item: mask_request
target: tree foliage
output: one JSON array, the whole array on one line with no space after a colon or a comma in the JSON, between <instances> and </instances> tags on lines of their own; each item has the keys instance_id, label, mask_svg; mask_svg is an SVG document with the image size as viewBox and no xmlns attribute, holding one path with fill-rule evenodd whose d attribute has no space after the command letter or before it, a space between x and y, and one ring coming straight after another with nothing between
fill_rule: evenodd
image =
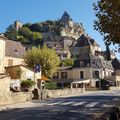
<instances>
[{"instance_id":1,"label":"tree foliage","mask_svg":"<svg viewBox=\"0 0 120 120\"><path fill-rule=\"evenodd\" d=\"M113 44L116 43L120 44L120 0L99 0L98 2L94 4L94 9L96 13L95 12L97 19L96 21L95 19L94 26L95 30L99 31L104 37L105 43L109 43L109 45L112 41Z\"/></svg>"},{"instance_id":2,"label":"tree foliage","mask_svg":"<svg viewBox=\"0 0 120 120\"><path fill-rule=\"evenodd\" d=\"M30 30L28 26L32 25L31 24L27 24L25 25L21 28L17 30L15 29L13 25L11 25L8 27L6 33L5 31L5 36L10 39L13 40L18 41L24 44L30 44L30 43L35 45L39 43L39 40L40 42L42 38L42 34L39 32L35 32Z\"/></svg>"},{"instance_id":3,"label":"tree foliage","mask_svg":"<svg viewBox=\"0 0 120 120\"><path fill-rule=\"evenodd\" d=\"M16 41L17 39L18 33L16 29L15 30L14 25L10 25L7 29L5 33L5 35L8 39Z\"/></svg>"},{"instance_id":4,"label":"tree foliage","mask_svg":"<svg viewBox=\"0 0 120 120\"><path fill-rule=\"evenodd\" d=\"M62 60L62 65L67 66L72 66L74 62L75 61L71 58L69 58L65 59L63 62Z\"/></svg>"},{"instance_id":5,"label":"tree foliage","mask_svg":"<svg viewBox=\"0 0 120 120\"><path fill-rule=\"evenodd\" d=\"M25 61L27 65L31 68L34 68L35 63L36 64L40 64L42 69L42 74L48 77L49 77L55 73L57 69L57 67L59 64L60 63L59 58L56 53L53 49L51 49L47 48L44 44L43 48L37 47L32 47L32 49L28 50L28 51L25 57Z\"/></svg>"}]
</instances>

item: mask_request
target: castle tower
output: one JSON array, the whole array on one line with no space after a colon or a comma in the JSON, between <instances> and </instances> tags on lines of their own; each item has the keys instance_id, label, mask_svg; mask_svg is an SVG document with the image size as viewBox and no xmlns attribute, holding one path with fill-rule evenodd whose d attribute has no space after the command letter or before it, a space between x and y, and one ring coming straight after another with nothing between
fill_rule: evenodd
<instances>
[{"instance_id":1,"label":"castle tower","mask_svg":"<svg viewBox=\"0 0 120 120\"><path fill-rule=\"evenodd\" d=\"M60 20L60 21L64 26L64 27L68 26L69 22L72 21L72 20L69 14L65 11Z\"/></svg>"},{"instance_id":2,"label":"castle tower","mask_svg":"<svg viewBox=\"0 0 120 120\"><path fill-rule=\"evenodd\" d=\"M14 24L15 29L17 29L17 30L21 28L23 25L20 21L15 21Z\"/></svg>"}]
</instances>

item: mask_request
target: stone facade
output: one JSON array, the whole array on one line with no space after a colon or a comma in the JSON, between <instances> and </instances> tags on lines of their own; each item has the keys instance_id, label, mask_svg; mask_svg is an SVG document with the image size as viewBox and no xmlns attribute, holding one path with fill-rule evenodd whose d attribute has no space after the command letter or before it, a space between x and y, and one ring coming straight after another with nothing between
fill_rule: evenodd
<instances>
[{"instance_id":1,"label":"stone facade","mask_svg":"<svg viewBox=\"0 0 120 120\"><path fill-rule=\"evenodd\" d=\"M5 56L4 65L4 67L14 66L18 65L22 65L23 64L24 66L25 63L23 58L17 58L13 57Z\"/></svg>"},{"instance_id":2,"label":"stone facade","mask_svg":"<svg viewBox=\"0 0 120 120\"><path fill-rule=\"evenodd\" d=\"M4 72L4 66L5 62L4 64L5 56L5 40L4 42L3 38L0 37L0 74L3 74Z\"/></svg>"},{"instance_id":3,"label":"stone facade","mask_svg":"<svg viewBox=\"0 0 120 120\"><path fill-rule=\"evenodd\" d=\"M83 24L75 23L73 22L69 14L65 11L63 15L60 20L59 19L61 26L62 24L62 29L60 33L62 37L63 36L66 36L71 37L77 39L84 33L84 29L82 25Z\"/></svg>"},{"instance_id":4,"label":"stone facade","mask_svg":"<svg viewBox=\"0 0 120 120\"><path fill-rule=\"evenodd\" d=\"M0 93L3 93L1 94L5 93L10 92L10 77L5 76L1 76L0 79Z\"/></svg>"}]
</instances>

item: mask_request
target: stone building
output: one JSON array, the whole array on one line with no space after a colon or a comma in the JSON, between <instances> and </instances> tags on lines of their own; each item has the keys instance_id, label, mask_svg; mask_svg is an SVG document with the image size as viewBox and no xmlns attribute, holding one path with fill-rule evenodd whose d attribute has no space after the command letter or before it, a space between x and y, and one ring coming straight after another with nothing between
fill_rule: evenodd
<instances>
[{"instance_id":1,"label":"stone building","mask_svg":"<svg viewBox=\"0 0 120 120\"><path fill-rule=\"evenodd\" d=\"M65 11L63 15L62 16L59 21L60 21L61 27L62 28L61 31L61 36L66 36L71 37L77 39L84 33L84 29L82 25L83 24L75 23L73 22L69 14Z\"/></svg>"},{"instance_id":2,"label":"stone building","mask_svg":"<svg viewBox=\"0 0 120 120\"><path fill-rule=\"evenodd\" d=\"M25 46L24 48L23 45L19 42L9 40L3 36L0 36L0 47L1 45L0 50L1 48L0 53L1 51L0 58L1 63L0 66L0 73L4 74L5 73L5 69L3 68L10 66L18 65L22 64L26 64L24 62L24 56L26 52Z\"/></svg>"},{"instance_id":3,"label":"stone building","mask_svg":"<svg viewBox=\"0 0 120 120\"><path fill-rule=\"evenodd\" d=\"M74 62L74 65L68 69L69 68L60 68L60 69L56 75L57 75L57 77L53 77L53 81L55 81L59 84L67 85L72 86L81 86L82 83L84 83L88 85L90 87L95 87L97 81L100 81L100 79L107 79L111 78L112 74L113 72L114 74L114 69L111 63L111 61L108 61L104 58L103 53L103 52L100 47L95 41L95 40L91 38L87 35L83 34L78 40L73 42L72 47L72 54L73 58L76 58Z\"/></svg>"},{"instance_id":4,"label":"stone building","mask_svg":"<svg viewBox=\"0 0 120 120\"><path fill-rule=\"evenodd\" d=\"M16 30L20 29L23 25L23 23L17 20L17 21L14 22L14 26Z\"/></svg>"},{"instance_id":5,"label":"stone building","mask_svg":"<svg viewBox=\"0 0 120 120\"><path fill-rule=\"evenodd\" d=\"M0 74L4 74L4 70L5 62L5 39L7 39L1 36L0 37Z\"/></svg>"},{"instance_id":6,"label":"stone building","mask_svg":"<svg viewBox=\"0 0 120 120\"><path fill-rule=\"evenodd\" d=\"M72 54L73 56L78 58L81 54L85 54L88 53L92 55L99 56L97 57L103 58L102 51L100 47L95 41L95 40L89 37L88 35L82 34L80 38L75 42L74 43L72 49L73 47Z\"/></svg>"},{"instance_id":7,"label":"stone building","mask_svg":"<svg viewBox=\"0 0 120 120\"><path fill-rule=\"evenodd\" d=\"M110 61L109 62L103 59L100 59L99 57L88 54L83 54L85 55L81 55L78 59L76 59L73 66L71 67L66 67L68 68L64 67L60 68L57 73L53 76L53 81L57 82L59 86L61 83L61 87L63 83L64 86L70 86L68 87L72 86L73 88L74 84L76 86L81 86L82 83L85 83L87 86L92 87L96 87L96 81L99 81L100 79L109 78L113 75L111 74L114 73L114 67L113 69L112 65Z\"/></svg>"}]
</instances>

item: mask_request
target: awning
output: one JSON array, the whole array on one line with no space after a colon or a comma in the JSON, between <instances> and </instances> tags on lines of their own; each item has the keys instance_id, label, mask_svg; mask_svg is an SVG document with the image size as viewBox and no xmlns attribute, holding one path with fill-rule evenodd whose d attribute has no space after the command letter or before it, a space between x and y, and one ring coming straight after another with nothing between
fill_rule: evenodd
<instances>
[{"instance_id":1,"label":"awning","mask_svg":"<svg viewBox=\"0 0 120 120\"><path fill-rule=\"evenodd\" d=\"M90 83L90 79L86 80L75 80L71 83L75 84L74 83L76 84L79 83Z\"/></svg>"}]
</instances>

